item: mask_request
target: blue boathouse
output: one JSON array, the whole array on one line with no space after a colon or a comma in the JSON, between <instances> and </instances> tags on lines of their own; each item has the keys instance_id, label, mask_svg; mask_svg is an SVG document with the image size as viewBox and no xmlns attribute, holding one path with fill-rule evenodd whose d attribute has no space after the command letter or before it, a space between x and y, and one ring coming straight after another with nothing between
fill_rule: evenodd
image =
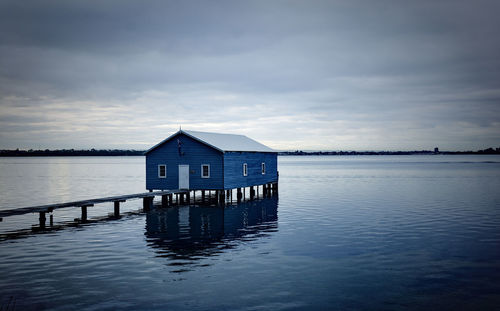
<instances>
[{"instance_id":1,"label":"blue boathouse","mask_svg":"<svg viewBox=\"0 0 500 311\"><path fill-rule=\"evenodd\" d=\"M149 191L170 189L205 190L215 190L223 194L223 190L238 189L238 199L240 196L241 188L250 187L250 194L255 193L253 187L263 185L263 191L277 188L278 177L277 164L277 152L266 146L243 135L213 133L194 131L180 130L150 149L146 152L146 187Z\"/></svg>"}]
</instances>

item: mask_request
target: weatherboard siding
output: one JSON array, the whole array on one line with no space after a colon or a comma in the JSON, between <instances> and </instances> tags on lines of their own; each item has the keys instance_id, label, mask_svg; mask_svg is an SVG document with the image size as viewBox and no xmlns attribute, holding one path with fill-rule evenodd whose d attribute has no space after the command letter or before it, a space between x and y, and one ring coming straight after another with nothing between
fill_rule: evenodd
<instances>
[{"instance_id":1,"label":"weatherboard siding","mask_svg":"<svg viewBox=\"0 0 500 311\"><path fill-rule=\"evenodd\" d=\"M223 185L223 154L219 151L195 140L181 133L150 152L146 156L146 189L153 190L178 189L179 176L178 165L189 165L189 189L222 189ZM210 164L210 178L201 178L201 164ZM167 167L167 178L158 178L158 165L165 164ZM181 140L181 149L182 155L179 155L177 138Z\"/></svg>"},{"instance_id":2,"label":"weatherboard siding","mask_svg":"<svg viewBox=\"0 0 500 311\"><path fill-rule=\"evenodd\" d=\"M227 189L252 186L275 182L278 182L277 161L277 153L249 152L224 152L224 188ZM247 163L248 171L247 177L243 175L243 163ZM266 174L261 174L261 163L265 163L266 167Z\"/></svg>"}]
</instances>

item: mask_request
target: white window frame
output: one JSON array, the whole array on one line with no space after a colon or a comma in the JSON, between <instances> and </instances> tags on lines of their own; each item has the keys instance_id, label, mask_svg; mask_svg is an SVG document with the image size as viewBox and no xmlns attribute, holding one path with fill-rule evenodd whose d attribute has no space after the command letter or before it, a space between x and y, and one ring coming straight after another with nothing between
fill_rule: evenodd
<instances>
[{"instance_id":1,"label":"white window frame","mask_svg":"<svg viewBox=\"0 0 500 311\"><path fill-rule=\"evenodd\" d=\"M167 178L167 165L165 164L159 164L158 167L158 178ZM163 176L161 176L160 171L161 173L161 168L159 167L164 167L165 169L165 175Z\"/></svg>"},{"instance_id":2,"label":"white window frame","mask_svg":"<svg viewBox=\"0 0 500 311\"><path fill-rule=\"evenodd\" d=\"M244 177L248 176L248 167L247 163L243 163L243 176L246 176Z\"/></svg>"},{"instance_id":3,"label":"white window frame","mask_svg":"<svg viewBox=\"0 0 500 311\"><path fill-rule=\"evenodd\" d=\"M201 178L210 178L210 164L202 164L201 167ZM204 174L203 167L206 166L208 167L208 176L204 176L203 172Z\"/></svg>"},{"instance_id":4,"label":"white window frame","mask_svg":"<svg viewBox=\"0 0 500 311\"><path fill-rule=\"evenodd\" d=\"M262 175L265 175L266 173L266 169L265 164L263 161L261 164L261 171Z\"/></svg>"}]
</instances>

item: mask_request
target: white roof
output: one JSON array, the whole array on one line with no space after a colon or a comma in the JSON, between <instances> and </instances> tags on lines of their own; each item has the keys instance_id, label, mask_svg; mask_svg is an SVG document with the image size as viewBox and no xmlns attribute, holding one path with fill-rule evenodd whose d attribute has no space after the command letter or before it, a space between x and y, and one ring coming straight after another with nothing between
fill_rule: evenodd
<instances>
[{"instance_id":1,"label":"white roof","mask_svg":"<svg viewBox=\"0 0 500 311\"><path fill-rule=\"evenodd\" d=\"M166 142L179 133L183 133L197 140L223 152L226 151L235 151L258 152L276 152L276 151L244 135L228 134L193 131L181 130L150 149L145 153L148 153Z\"/></svg>"}]
</instances>

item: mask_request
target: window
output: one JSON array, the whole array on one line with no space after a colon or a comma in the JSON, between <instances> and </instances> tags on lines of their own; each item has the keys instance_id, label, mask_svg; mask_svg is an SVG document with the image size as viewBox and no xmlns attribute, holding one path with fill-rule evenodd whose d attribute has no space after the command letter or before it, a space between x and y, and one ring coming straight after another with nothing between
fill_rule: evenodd
<instances>
[{"instance_id":1,"label":"window","mask_svg":"<svg viewBox=\"0 0 500 311\"><path fill-rule=\"evenodd\" d=\"M265 173L265 163L261 163L261 170L263 176Z\"/></svg>"},{"instance_id":2,"label":"window","mask_svg":"<svg viewBox=\"0 0 500 311\"><path fill-rule=\"evenodd\" d=\"M206 164L202 164L201 167L202 176L200 177L205 178L209 178L210 176L210 165Z\"/></svg>"},{"instance_id":3,"label":"window","mask_svg":"<svg viewBox=\"0 0 500 311\"><path fill-rule=\"evenodd\" d=\"M167 174L166 165L162 164L160 165L158 165L158 177L161 178L166 178L167 176Z\"/></svg>"},{"instance_id":4,"label":"window","mask_svg":"<svg viewBox=\"0 0 500 311\"><path fill-rule=\"evenodd\" d=\"M243 166L243 176L247 176L248 175L247 168L247 163L244 163Z\"/></svg>"}]
</instances>

